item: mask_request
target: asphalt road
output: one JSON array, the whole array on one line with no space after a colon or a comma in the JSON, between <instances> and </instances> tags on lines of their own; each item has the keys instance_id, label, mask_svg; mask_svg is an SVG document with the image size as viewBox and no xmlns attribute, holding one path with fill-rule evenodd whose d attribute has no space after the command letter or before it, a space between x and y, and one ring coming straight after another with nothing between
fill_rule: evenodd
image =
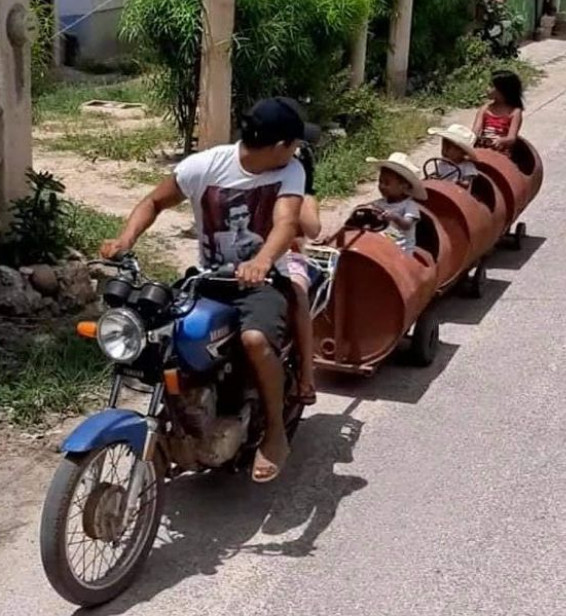
<instances>
[{"instance_id":1,"label":"asphalt road","mask_svg":"<svg viewBox=\"0 0 566 616\"><path fill-rule=\"evenodd\" d=\"M566 42L549 50L548 78L530 97L525 133L537 146L545 161L546 177L542 192L523 217L531 234L522 253L499 252L490 263L488 292L482 301L452 299L443 304L442 349L436 365L423 371L389 364L372 380L323 379L320 402L300 428L285 476L275 486L254 486L243 478L181 478L170 490L165 527L143 575L129 592L94 615L335 616L563 616L566 612L566 423L563 404L566 393L566 369L562 363L566 342L566 124ZM12 474L2 485L3 500L13 503L12 525L0 537L0 614L4 616L69 616L78 612L55 595L43 577L38 555L37 526L40 505L53 462L42 457L24 464L12 461Z\"/></svg>"}]
</instances>

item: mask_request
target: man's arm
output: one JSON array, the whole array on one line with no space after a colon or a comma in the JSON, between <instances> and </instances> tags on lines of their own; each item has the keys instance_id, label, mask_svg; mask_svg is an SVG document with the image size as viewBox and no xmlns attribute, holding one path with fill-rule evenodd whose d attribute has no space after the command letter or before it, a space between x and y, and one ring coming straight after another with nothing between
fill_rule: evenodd
<instances>
[{"instance_id":1,"label":"man's arm","mask_svg":"<svg viewBox=\"0 0 566 616\"><path fill-rule=\"evenodd\" d=\"M135 244L137 240L155 221L158 215L164 210L179 205L185 198L178 185L175 176L171 175L167 178L135 207L119 237L114 240L105 240L100 249L101 257L109 259L114 257L120 252L130 250Z\"/></svg>"},{"instance_id":2,"label":"man's arm","mask_svg":"<svg viewBox=\"0 0 566 616\"><path fill-rule=\"evenodd\" d=\"M308 193L305 197L300 210L300 228L306 237L312 240L316 239L321 234L321 224L319 214L318 202L316 198Z\"/></svg>"},{"instance_id":3,"label":"man's arm","mask_svg":"<svg viewBox=\"0 0 566 616\"><path fill-rule=\"evenodd\" d=\"M299 230L299 217L303 198L298 196L285 196L279 198L275 205L273 217L273 228L258 254L251 260L241 264L237 271L237 278L245 285L251 286L262 284L273 265L288 251Z\"/></svg>"}]
</instances>

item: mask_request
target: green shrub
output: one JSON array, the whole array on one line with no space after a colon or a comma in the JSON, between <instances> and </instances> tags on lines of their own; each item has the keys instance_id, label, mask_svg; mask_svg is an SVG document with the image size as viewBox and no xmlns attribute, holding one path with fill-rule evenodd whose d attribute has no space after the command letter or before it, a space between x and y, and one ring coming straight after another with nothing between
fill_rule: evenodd
<instances>
[{"instance_id":1,"label":"green shrub","mask_svg":"<svg viewBox=\"0 0 566 616\"><path fill-rule=\"evenodd\" d=\"M27 176L32 190L30 195L14 202L12 207L13 219L7 235L1 246L3 259L3 263L15 267L40 263L53 263L65 255L68 248L75 248L90 258L95 258L103 240L118 236L124 224L124 219L118 216L100 213L86 206L67 200L63 196L66 187L49 173L39 173L29 170ZM155 239L151 235L142 237L137 250L146 275L159 280L170 281L176 278L177 274L176 270L164 261L162 253L155 245Z\"/></svg>"},{"instance_id":2,"label":"green shrub","mask_svg":"<svg viewBox=\"0 0 566 616\"><path fill-rule=\"evenodd\" d=\"M158 102L164 104L175 121L179 134L183 137L186 153L190 152L194 129L199 91L201 56L202 20L202 0L129 0L125 5L122 22L122 34L125 40L139 49L141 59L147 63L151 71L147 78L149 87Z\"/></svg>"},{"instance_id":3,"label":"green shrub","mask_svg":"<svg viewBox=\"0 0 566 616\"><path fill-rule=\"evenodd\" d=\"M471 108L476 107L484 103L486 99L486 95L493 71L501 69L508 69L517 72L521 77L525 86L532 84L541 73L529 64L518 60L511 59L505 60L496 58L492 55L490 45L476 36L468 35L460 39L456 46L455 53L459 66L446 77L436 82L432 81L424 91L425 95L433 96L437 103L446 105L450 107Z\"/></svg>"},{"instance_id":4,"label":"green shrub","mask_svg":"<svg viewBox=\"0 0 566 616\"><path fill-rule=\"evenodd\" d=\"M54 25L53 10L51 6L41 0L31 0L30 6L38 23L38 34L31 47L31 73L32 95L34 99L51 87L51 64L53 49L53 43Z\"/></svg>"},{"instance_id":5,"label":"green shrub","mask_svg":"<svg viewBox=\"0 0 566 616\"><path fill-rule=\"evenodd\" d=\"M425 114L407 105L401 104L393 108L387 101L377 96L374 90L367 85L357 90L349 90L335 94L334 111L345 116L345 124L348 130L347 137L334 139L319 149L316 177L316 187L320 197L340 196L352 193L358 182L374 177L375 173L371 166L366 163L366 156L387 157L394 151L409 151L424 136L429 125L428 118Z\"/></svg>"},{"instance_id":6,"label":"green shrub","mask_svg":"<svg viewBox=\"0 0 566 616\"><path fill-rule=\"evenodd\" d=\"M458 65L453 53L454 46L458 38L464 34L472 22L471 15L472 3L468 0L420 0L414 4L413 28L411 38L410 61L410 75L417 86L424 84L432 74L438 73L447 74ZM389 22L395 6L395 0L383 0L375 5L370 27L368 50L368 77L380 84L385 84L385 70L389 36Z\"/></svg>"},{"instance_id":7,"label":"green shrub","mask_svg":"<svg viewBox=\"0 0 566 616\"><path fill-rule=\"evenodd\" d=\"M236 6L236 27L234 57L234 86L236 110L240 111L261 98L274 95L288 95L296 98L317 97L327 86L331 76L343 69L346 62L346 53L353 35L365 18L374 0L239 0Z\"/></svg>"},{"instance_id":8,"label":"green shrub","mask_svg":"<svg viewBox=\"0 0 566 616\"><path fill-rule=\"evenodd\" d=\"M75 152L94 162L100 158L106 158L112 160L145 162L151 158L156 157L162 147L175 141L175 130L170 126L166 124L149 126L139 129L126 131L115 128L100 129L92 132L86 131L68 132L59 137L46 139L41 142L48 148L54 150Z\"/></svg>"},{"instance_id":9,"label":"green shrub","mask_svg":"<svg viewBox=\"0 0 566 616\"><path fill-rule=\"evenodd\" d=\"M17 266L27 265L35 263L53 263L64 254L66 246L66 223L67 213L65 209L66 201L60 196L64 191L64 186L49 173L37 173L31 170L26 174L31 190L30 194L15 201L11 207L12 219L7 242L3 249L7 256L6 260L12 265Z\"/></svg>"}]
</instances>

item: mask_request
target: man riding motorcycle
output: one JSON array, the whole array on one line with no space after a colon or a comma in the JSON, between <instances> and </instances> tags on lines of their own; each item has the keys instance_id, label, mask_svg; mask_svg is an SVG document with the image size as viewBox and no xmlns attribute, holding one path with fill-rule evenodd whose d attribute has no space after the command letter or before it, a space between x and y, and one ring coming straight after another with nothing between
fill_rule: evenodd
<instances>
[{"instance_id":1,"label":"man riding motorcycle","mask_svg":"<svg viewBox=\"0 0 566 616\"><path fill-rule=\"evenodd\" d=\"M318 128L305 123L299 105L290 99L280 97L260 101L243 118L241 123L242 137L236 144L221 146L192 155L179 164L172 175L166 179L135 207L119 237L103 243L100 250L102 256L108 259L132 248L140 236L152 225L163 210L177 206L187 198L192 204L199 238L201 264L206 267L227 263L227 255L249 254L224 240L231 237L236 244L240 234L231 232L230 217L240 216L247 235L263 238L263 243L257 243L257 252L246 261L235 263L239 287L230 293L225 291L221 301L235 305L239 309L242 344L255 376L265 412L267 425L263 441L257 451L251 479L260 483L272 481L279 475L289 453L289 448L283 424L283 371L279 356L286 327L287 301L285 296L289 283L285 256L298 232L299 214L305 191L305 170L293 156L301 141L316 139ZM263 285L264 281L273 269L275 273L273 285Z\"/></svg>"}]
</instances>

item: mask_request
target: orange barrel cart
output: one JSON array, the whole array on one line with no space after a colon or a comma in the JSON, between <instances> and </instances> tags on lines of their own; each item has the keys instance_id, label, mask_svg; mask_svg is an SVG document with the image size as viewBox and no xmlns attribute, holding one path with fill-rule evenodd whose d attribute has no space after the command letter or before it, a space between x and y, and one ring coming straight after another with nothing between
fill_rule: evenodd
<instances>
[{"instance_id":1,"label":"orange barrel cart","mask_svg":"<svg viewBox=\"0 0 566 616\"><path fill-rule=\"evenodd\" d=\"M431 164L438 170L439 159L430 159L425 165L425 174L427 178L424 183L428 196L427 201L421 206L421 222L417 228L417 244L432 253L439 267L439 279L438 294L442 295L455 284L463 280L469 280L471 296L478 298L482 297L486 274L484 258L493 248L507 227L507 212L504 199L496 184L487 176L481 173L467 190L454 182L435 178L435 174L430 171ZM474 270L473 277L469 277L470 270Z\"/></svg>"},{"instance_id":2,"label":"orange barrel cart","mask_svg":"<svg viewBox=\"0 0 566 616\"><path fill-rule=\"evenodd\" d=\"M507 236L512 235L514 248L520 249L527 230L525 223L518 223L513 234L509 234L513 224L524 210L537 195L540 190L544 176L541 158L533 146L525 138L519 138L513 149L510 158L494 150L481 148L476 149L478 160L477 167L496 184L504 197L507 210Z\"/></svg>"},{"instance_id":3,"label":"orange barrel cart","mask_svg":"<svg viewBox=\"0 0 566 616\"><path fill-rule=\"evenodd\" d=\"M394 242L378 233L386 226L377 215L372 222L371 208L358 208L342 229L326 242L326 246L310 247L308 251L311 259L323 260L327 250L339 253L330 302L314 321L315 347L315 363L320 367L338 371L370 375L395 348L414 325L411 343L411 354L416 365L432 364L439 342L439 323L431 312L426 310L436 292L438 269L433 257L425 250L417 248L413 255L404 254Z\"/></svg>"},{"instance_id":4,"label":"orange barrel cart","mask_svg":"<svg viewBox=\"0 0 566 616\"><path fill-rule=\"evenodd\" d=\"M428 198L421 206L421 219L416 230L417 248L412 256L404 253L389 239L379 233L385 226L369 206L358 208L343 227L322 246L309 247L309 255L313 260L323 261L332 255L334 266L329 300L314 317L315 365L324 369L370 375L412 329L411 350L415 363L426 366L433 361L439 342L438 323L431 310L432 303L473 269L475 273L471 280L473 295L480 298L485 277L484 259L540 190L543 174L541 159L527 140L521 139L510 158L490 150L478 150L479 175L467 190L451 182L432 179L424 181ZM515 232L517 245L524 234L524 228Z\"/></svg>"}]
</instances>

